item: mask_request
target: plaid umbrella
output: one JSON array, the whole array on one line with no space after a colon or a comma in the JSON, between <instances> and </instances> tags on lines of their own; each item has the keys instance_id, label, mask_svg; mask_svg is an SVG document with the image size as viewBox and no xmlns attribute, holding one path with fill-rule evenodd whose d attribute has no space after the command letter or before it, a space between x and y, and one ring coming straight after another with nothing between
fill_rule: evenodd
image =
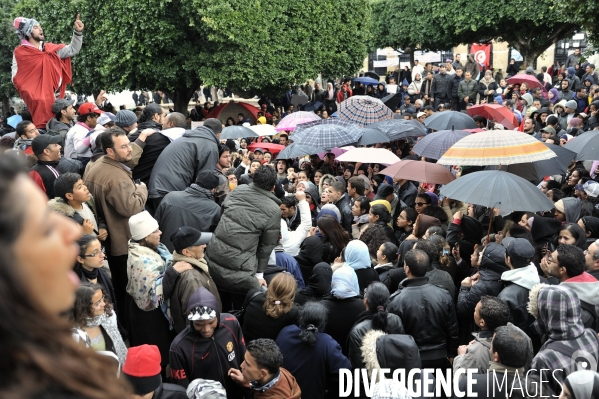
<instances>
[{"instance_id":1,"label":"plaid umbrella","mask_svg":"<svg viewBox=\"0 0 599 399\"><path fill-rule=\"evenodd\" d=\"M307 123L307 122L316 121L321 119L319 116L312 112L299 111L290 114L286 116L277 124L276 129L277 132L284 131L293 131L298 124Z\"/></svg>"},{"instance_id":2,"label":"plaid umbrella","mask_svg":"<svg viewBox=\"0 0 599 399\"><path fill-rule=\"evenodd\" d=\"M418 141L413 148L414 153L420 156L437 160L442 157L445 152L453 145L461 139L471 134L467 132L458 130L442 130L427 135Z\"/></svg>"},{"instance_id":3,"label":"plaid umbrella","mask_svg":"<svg viewBox=\"0 0 599 399\"><path fill-rule=\"evenodd\" d=\"M359 126L353 123L335 118L329 118L297 125L292 137L294 143L315 147L319 147L327 150L335 147L339 147L357 142L361 136L362 132Z\"/></svg>"},{"instance_id":4,"label":"plaid umbrella","mask_svg":"<svg viewBox=\"0 0 599 399\"><path fill-rule=\"evenodd\" d=\"M492 130L467 136L457 142L436 162L445 165L464 165L473 166L504 165L545 160L558 156L540 141L529 135L521 132L515 131Z\"/></svg>"},{"instance_id":5,"label":"plaid umbrella","mask_svg":"<svg viewBox=\"0 0 599 399\"><path fill-rule=\"evenodd\" d=\"M314 147L310 146L300 145L294 142L290 144L283 150L279 154L276 159L290 159L319 153L323 151L323 148Z\"/></svg>"},{"instance_id":6,"label":"plaid umbrella","mask_svg":"<svg viewBox=\"0 0 599 399\"><path fill-rule=\"evenodd\" d=\"M367 126L367 127L376 129L386 134L391 141L403 139L411 137L419 137L426 136L426 130L422 124L415 120L394 119L396 118L374 123Z\"/></svg>"},{"instance_id":7,"label":"plaid umbrella","mask_svg":"<svg viewBox=\"0 0 599 399\"><path fill-rule=\"evenodd\" d=\"M368 96L353 96L340 103L338 107L338 113L340 118L351 122L357 123L362 127L369 124L382 121L393 118L394 114L381 100Z\"/></svg>"}]
</instances>

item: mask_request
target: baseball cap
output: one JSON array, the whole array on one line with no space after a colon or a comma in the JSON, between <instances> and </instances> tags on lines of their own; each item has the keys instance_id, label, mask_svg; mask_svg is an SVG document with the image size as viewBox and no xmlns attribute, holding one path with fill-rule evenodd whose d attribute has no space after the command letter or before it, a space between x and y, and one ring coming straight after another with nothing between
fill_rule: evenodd
<instances>
[{"instance_id":1,"label":"baseball cap","mask_svg":"<svg viewBox=\"0 0 599 399\"><path fill-rule=\"evenodd\" d=\"M193 227L185 226L181 227L171 234L170 239L172 243L175 250L179 253L184 249L193 246L197 246L201 245L208 244L212 237L212 233L206 232L201 232Z\"/></svg>"},{"instance_id":2,"label":"baseball cap","mask_svg":"<svg viewBox=\"0 0 599 399\"><path fill-rule=\"evenodd\" d=\"M254 152L257 152L264 153L264 150L261 148L256 148L255 147Z\"/></svg>"},{"instance_id":3,"label":"baseball cap","mask_svg":"<svg viewBox=\"0 0 599 399\"><path fill-rule=\"evenodd\" d=\"M106 112L100 116L97 120L97 124L100 125L104 125L110 122L114 122L116 117L115 115L109 112Z\"/></svg>"},{"instance_id":4,"label":"baseball cap","mask_svg":"<svg viewBox=\"0 0 599 399\"><path fill-rule=\"evenodd\" d=\"M424 112L418 112L417 114L417 118L419 118L426 115Z\"/></svg>"},{"instance_id":5,"label":"baseball cap","mask_svg":"<svg viewBox=\"0 0 599 399\"><path fill-rule=\"evenodd\" d=\"M582 187L582 188L586 194L592 197L598 197L599 195L599 183L598 183L594 181L587 181Z\"/></svg>"},{"instance_id":6,"label":"baseball cap","mask_svg":"<svg viewBox=\"0 0 599 399\"><path fill-rule=\"evenodd\" d=\"M69 105L72 105L72 102L65 99L60 98L55 100L54 104L52 106L52 112L53 114L57 114L62 110L66 109Z\"/></svg>"},{"instance_id":7,"label":"baseball cap","mask_svg":"<svg viewBox=\"0 0 599 399\"><path fill-rule=\"evenodd\" d=\"M50 144L62 144L62 136L58 135L40 134L33 139L31 146L34 154L37 155L41 154Z\"/></svg>"},{"instance_id":8,"label":"baseball cap","mask_svg":"<svg viewBox=\"0 0 599 399\"><path fill-rule=\"evenodd\" d=\"M512 264L515 268L527 266L532 260L535 254L535 250L531 243L527 239L521 238L506 237L502 241L502 245L506 246L506 254L510 259Z\"/></svg>"},{"instance_id":9,"label":"baseball cap","mask_svg":"<svg viewBox=\"0 0 599 399\"><path fill-rule=\"evenodd\" d=\"M551 134L554 135L556 134L556 132L554 128L549 126L547 126L542 129L541 130Z\"/></svg>"},{"instance_id":10,"label":"baseball cap","mask_svg":"<svg viewBox=\"0 0 599 399\"><path fill-rule=\"evenodd\" d=\"M92 113L98 114L99 115L104 113L104 111L100 110L96 104L94 103L89 102L81 105L78 110L78 114L80 115L84 115Z\"/></svg>"}]
</instances>

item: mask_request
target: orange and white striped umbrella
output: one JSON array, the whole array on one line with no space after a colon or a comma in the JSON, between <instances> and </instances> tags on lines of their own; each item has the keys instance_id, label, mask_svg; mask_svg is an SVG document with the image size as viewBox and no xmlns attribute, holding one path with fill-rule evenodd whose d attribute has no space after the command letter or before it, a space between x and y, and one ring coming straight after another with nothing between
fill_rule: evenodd
<instances>
[{"instance_id":1,"label":"orange and white striped umbrella","mask_svg":"<svg viewBox=\"0 0 599 399\"><path fill-rule=\"evenodd\" d=\"M446 151L437 163L445 165L464 165L471 166L506 165L547 160L558 156L540 141L525 133L516 131L492 130L467 136L458 141Z\"/></svg>"}]
</instances>

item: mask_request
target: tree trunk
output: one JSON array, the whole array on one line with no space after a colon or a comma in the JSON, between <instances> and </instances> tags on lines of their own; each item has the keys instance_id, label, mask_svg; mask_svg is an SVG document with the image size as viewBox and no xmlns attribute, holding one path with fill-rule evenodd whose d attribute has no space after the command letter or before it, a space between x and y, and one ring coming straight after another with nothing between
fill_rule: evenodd
<instances>
[{"instance_id":1,"label":"tree trunk","mask_svg":"<svg viewBox=\"0 0 599 399\"><path fill-rule=\"evenodd\" d=\"M544 49L540 50L536 48L532 48L528 46L522 46L514 42L513 46L523 56L523 61L522 68L525 69L529 66L533 67L535 60L546 50Z\"/></svg>"},{"instance_id":2,"label":"tree trunk","mask_svg":"<svg viewBox=\"0 0 599 399\"><path fill-rule=\"evenodd\" d=\"M2 104L1 111L2 109L2 114L6 116L9 111L10 106L9 102L9 98L3 98L2 100Z\"/></svg>"},{"instance_id":3,"label":"tree trunk","mask_svg":"<svg viewBox=\"0 0 599 399\"><path fill-rule=\"evenodd\" d=\"M181 113L187 117L189 113L188 112L189 102L193 95L195 89L183 88L178 88L172 92L170 92L169 97L172 99L174 107L174 111Z\"/></svg>"}]
</instances>

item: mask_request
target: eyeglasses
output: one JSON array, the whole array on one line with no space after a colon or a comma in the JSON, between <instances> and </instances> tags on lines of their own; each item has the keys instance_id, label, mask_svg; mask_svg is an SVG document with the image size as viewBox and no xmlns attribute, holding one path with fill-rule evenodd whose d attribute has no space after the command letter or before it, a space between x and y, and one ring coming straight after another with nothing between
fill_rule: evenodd
<instances>
[{"instance_id":1,"label":"eyeglasses","mask_svg":"<svg viewBox=\"0 0 599 399\"><path fill-rule=\"evenodd\" d=\"M104 295L103 295L100 300L94 303L93 302L93 307L99 307L101 303L103 303L105 300L106 296Z\"/></svg>"},{"instance_id":2,"label":"eyeglasses","mask_svg":"<svg viewBox=\"0 0 599 399\"><path fill-rule=\"evenodd\" d=\"M105 255L105 248L103 247L99 250L101 251L97 251L90 254L83 255L82 257L86 258L87 257L97 257Z\"/></svg>"},{"instance_id":3,"label":"eyeglasses","mask_svg":"<svg viewBox=\"0 0 599 399\"><path fill-rule=\"evenodd\" d=\"M421 206L428 205L428 203L417 202L416 204L415 202L415 206Z\"/></svg>"}]
</instances>

